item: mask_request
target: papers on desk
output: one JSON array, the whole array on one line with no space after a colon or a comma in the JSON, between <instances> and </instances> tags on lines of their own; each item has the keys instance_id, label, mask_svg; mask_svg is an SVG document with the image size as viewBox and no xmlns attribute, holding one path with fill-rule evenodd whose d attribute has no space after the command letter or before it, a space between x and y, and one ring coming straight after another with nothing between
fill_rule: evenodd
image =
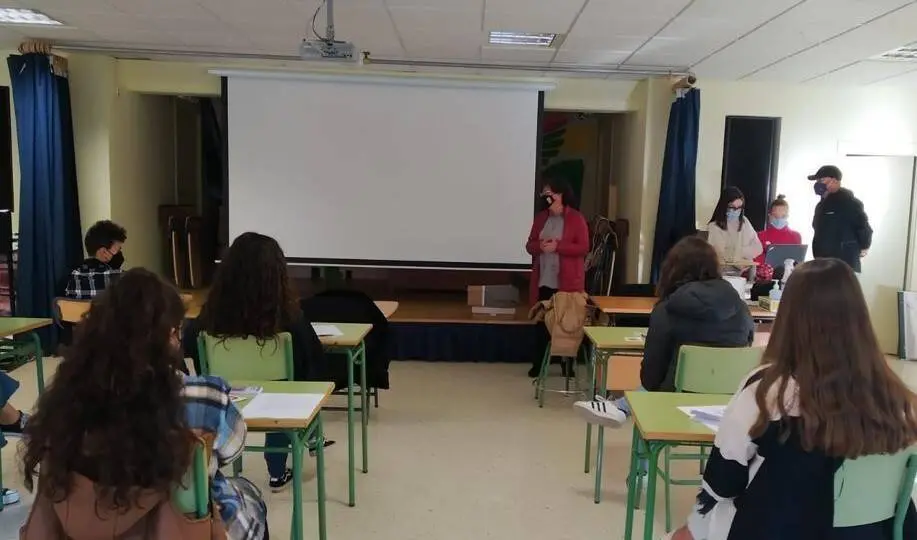
<instances>
[{"instance_id":1,"label":"papers on desk","mask_svg":"<svg viewBox=\"0 0 917 540\"><path fill-rule=\"evenodd\" d=\"M726 406L718 405L716 406L682 406L677 408L690 417L694 421L699 423L716 433L725 411Z\"/></svg>"},{"instance_id":2,"label":"papers on desk","mask_svg":"<svg viewBox=\"0 0 917 540\"><path fill-rule=\"evenodd\" d=\"M233 403L253 398L262 392L262 387L258 386L250 386L246 387L234 387L230 389L230 398Z\"/></svg>"},{"instance_id":3,"label":"papers on desk","mask_svg":"<svg viewBox=\"0 0 917 540\"><path fill-rule=\"evenodd\" d=\"M329 324L314 324L313 322L312 326L314 330L319 337L339 337L343 335L343 333L337 326Z\"/></svg>"},{"instance_id":4,"label":"papers on desk","mask_svg":"<svg viewBox=\"0 0 917 540\"><path fill-rule=\"evenodd\" d=\"M275 393L260 393L242 409L243 417L247 419L256 419L289 420L306 419L310 417L315 409L320 405L324 396L323 394L297 394Z\"/></svg>"}]
</instances>

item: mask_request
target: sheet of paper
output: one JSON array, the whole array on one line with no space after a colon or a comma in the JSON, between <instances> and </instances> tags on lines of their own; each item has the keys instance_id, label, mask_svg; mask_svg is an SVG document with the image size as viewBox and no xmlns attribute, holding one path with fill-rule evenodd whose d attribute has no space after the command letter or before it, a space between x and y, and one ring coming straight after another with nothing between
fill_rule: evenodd
<instances>
[{"instance_id":1,"label":"sheet of paper","mask_svg":"<svg viewBox=\"0 0 917 540\"><path fill-rule=\"evenodd\" d=\"M247 419L271 419L286 420L307 419L320 404L323 398L323 394L296 394L274 393L260 393L245 406L242 410L243 417Z\"/></svg>"},{"instance_id":2,"label":"sheet of paper","mask_svg":"<svg viewBox=\"0 0 917 540\"><path fill-rule=\"evenodd\" d=\"M716 406L687 406L677 407L680 411L689 416L692 420L701 424L715 432L718 431L719 425L727 406L718 405Z\"/></svg>"},{"instance_id":3,"label":"sheet of paper","mask_svg":"<svg viewBox=\"0 0 917 540\"><path fill-rule=\"evenodd\" d=\"M320 337L338 337L343 335L343 333L337 326L328 324L311 324L316 333Z\"/></svg>"},{"instance_id":4,"label":"sheet of paper","mask_svg":"<svg viewBox=\"0 0 917 540\"><path fill-rule=\"evenodd\" d=\"M230 392L231 402L237 402L255 397L263 391L262 387L258 386L249 386L247 387L231 388Z\"/></svg>"}]
</instances>

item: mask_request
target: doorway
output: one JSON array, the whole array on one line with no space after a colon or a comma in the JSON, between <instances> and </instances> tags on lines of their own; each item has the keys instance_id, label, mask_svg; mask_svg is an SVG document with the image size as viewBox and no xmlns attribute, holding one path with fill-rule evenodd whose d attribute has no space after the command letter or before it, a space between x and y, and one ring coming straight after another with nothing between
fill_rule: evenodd
<instances>
[{"instance_id":1,"label":"doorway","mask_svg":"<svg viewBox=\"0 0 917 540\"><path fill-rule=\"evenodd\" d=\"M844 174L843 185L852 191L862 201L874 232L872 245L866 257L862 261L862 272L859 276L861 285L881 348L885 354L898 354L898 292L907 289L909 278L913 273L913 248L915 237L915 169L917 158L910 156L847 156L840 166Z\"/></svg>"}]
</instances>

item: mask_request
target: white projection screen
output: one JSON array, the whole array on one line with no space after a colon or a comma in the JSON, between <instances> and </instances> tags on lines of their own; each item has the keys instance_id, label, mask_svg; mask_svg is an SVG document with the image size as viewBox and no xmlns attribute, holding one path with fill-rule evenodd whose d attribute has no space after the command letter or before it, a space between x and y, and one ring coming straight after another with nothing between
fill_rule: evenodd
<instances>
[{"instance_id":1,"label":"white projection screen","mask_svg":"<svg viewBox=\"0 0 917 540\"><path fill-rule=\"evenodd\" d=\"M531 263L524 247L533 215L540 91L547 87L529 82L496 82L404 77L241 72L222 74L228 77L228 225L230 240L249 230L276 237L292 264L429 268L524 269Z\"/></svg>"}]
</instances>

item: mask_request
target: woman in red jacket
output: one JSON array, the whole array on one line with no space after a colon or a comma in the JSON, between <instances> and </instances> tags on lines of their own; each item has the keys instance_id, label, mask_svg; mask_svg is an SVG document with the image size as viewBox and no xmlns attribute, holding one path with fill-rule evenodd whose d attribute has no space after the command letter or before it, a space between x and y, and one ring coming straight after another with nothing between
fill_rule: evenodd
<instances>
[{"instance_id":1,"label":"woman in red jacket","mask_svg":"<svg viewBox=\"0 0 917 540\"><path fill-rule=\"evenodd\" d=\"M769 209L768 222L763 230L758 233L759 240L764 250L755 260L758 265L758 281L769 281L774 279L773 269L765 265L765 256L769 246L773 245L790 244L797 245L802 243L800 232L791 229L788 225L788 219L789 207L784 195L778 195L776 199L772 202Z\"/></svg>"},{"instance_id":2,"label":"woman in red jacket","mask_svg":"<svg viewBox=\"0 0 917 540\"><path fill-rule=\"evenodd\" d=\"M549 299L557 292L583 292L585 288L585 257L590 247L589 230L585 218L576 208L575 198L569 185L560 179L551 178L544 180L541 196L543 210L536 214L526 245L527 252L532 255L532 272L529 298L531 303ZM538 330L537 353L533 359L533 365L529 373L529 377L538 377L543 352L550 339L546 328L541 323Z\"/></svg>"}]
</instances>

